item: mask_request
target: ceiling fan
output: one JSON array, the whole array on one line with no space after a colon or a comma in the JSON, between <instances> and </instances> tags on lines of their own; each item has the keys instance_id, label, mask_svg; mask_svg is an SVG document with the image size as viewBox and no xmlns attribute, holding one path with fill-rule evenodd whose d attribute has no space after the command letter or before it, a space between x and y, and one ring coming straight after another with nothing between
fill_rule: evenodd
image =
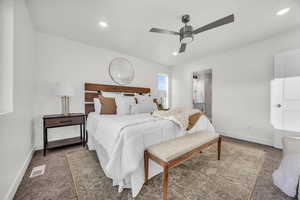
<instances>
[{"instance_id":1,"label":"ceiling fan","mask_svg":"<svg viewBox=\"0 0 300 200\"><path fill-rule=\"evenodd\" d=\"M181 19L182 23L186 24L178 31L180 32L173 31L157 28L151 28L150 31L151 32L166 34L177 35L180 37L180 41L181 45L179 51L179 53L183 53L185 51L187 44L192 42L194 38L194 35L212 29L234 22L234 15L232 14L230 15L220 19L201 27L194 30L192 26L187 24L190 20L190 16L188 15L183 15Z\"/></svg>"}]
</instances>

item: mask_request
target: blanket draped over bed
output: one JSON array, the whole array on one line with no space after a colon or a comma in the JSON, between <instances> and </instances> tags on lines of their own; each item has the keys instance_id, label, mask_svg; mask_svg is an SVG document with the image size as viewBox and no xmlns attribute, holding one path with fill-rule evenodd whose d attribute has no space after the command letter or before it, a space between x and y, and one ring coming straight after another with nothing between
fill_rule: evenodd
<instances>
[{"instance_id":1,"label":"blanket draped over bed","mask_svg":"<svg viewBox=\"0 0 300 200\"><path fill-rule=\"evenodd\" d=\"M189 115L194 113L195 111L189 112L182 114L178 111L171 114L173 111L166 112L166 117L161 117L162 113L152 115L148 114L142 114L119 116L100 115L95 113L90 113L88 117L87 128L89 135L88 145L90 149L96 150L98 157L105 174L113 180L113 185L118 185L121 192L123 188L131 188L133 197L137 195L141 189L144 181L143 160L143 154L145 149L152 145L181 136L187 133L186 129ZM199 119L195 125L188 133L190 133L202 130L206 130L214 132L214 129L207 118L203 115ZM149 169L149 176L150 178L160 173L163 169L154 163L150 162Z\"/></svg>"},{"instance_id":2,"label":"blanket draped over bed","mask_svg":"<svg viewBox=\"0 0 300 200\"><path fill-rule=\"evenodd\" d=\"M170 120L177 124L184 130L188 130L192 128L195 124L196 123L191 123L192 119L191 116L193 116L194 114L197 118L195 122L200 118L201 114L200 110L196 109L178 108L174 108L176 109L171 109L167 111L154 111L152 115L159 118L163 119ZM192 125L190 128L189 125ZM197 114L199 115L195 115L196 114Z\"/></svg>"}]
</instances>

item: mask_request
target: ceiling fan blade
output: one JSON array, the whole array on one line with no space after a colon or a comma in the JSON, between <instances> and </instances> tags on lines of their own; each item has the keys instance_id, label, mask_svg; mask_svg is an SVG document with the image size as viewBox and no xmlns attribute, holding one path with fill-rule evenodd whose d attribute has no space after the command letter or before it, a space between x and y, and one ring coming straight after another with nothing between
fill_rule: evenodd
<instances>
[{"instance_id":1,"label":"ceiling fan blade","mask_svg":"<svg viewBox=\"0 0 300 200\"><path fill-rule=\"evenodd\" d=\"M213 22L204 26L194 30L193 33L196 34L212 29L223 25L227 25L226 24L234 22L234 16L233 14L228 16Z\"/></svg>"},{"instance_id":2,"label":"ceiling fan blade","mask_svg":"<svg viewBox=\"0 0 300 200\"><path fill-rule=\"evenodd\" d=\"M181 53L185 52L185 51L187 44L185 43L181 43L180 50L179 48L179 53Z\"/></svg>"},{"instance_id":3,"label":"ceiling fan blade","mask_svg":"<svg viewBox=\"0 0 300 200\"><path fill-rule=\"evenodd\" d=\"M151 27L150 32L160 33L165 34L180 35L180 33L178 32L168 30L156 28L152 28Z\"/></svg>"}]
</instances>

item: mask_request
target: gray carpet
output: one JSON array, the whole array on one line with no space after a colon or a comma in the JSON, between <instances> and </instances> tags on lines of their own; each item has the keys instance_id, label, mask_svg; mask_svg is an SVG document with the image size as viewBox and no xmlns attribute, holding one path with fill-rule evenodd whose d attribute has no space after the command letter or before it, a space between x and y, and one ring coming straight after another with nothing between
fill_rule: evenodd
<instances>
[{"instance_id":1,"label":"gray carpet","mask_svg":"<svg viewBox=\"0 0 300 200\"><path fill-rule=\"evenodd\" d=\"M73 200L77 199L76 191L68 164L66 155L75 151L82 150L82 146L74 146L50 151L45 158L40 151L36 152L30 164L14 198L16 200ZM288 197L272 184L272 179L271 177L272 173L278 166L282 157L282 151L266 146L237 140L228 138L225 138L225 141L228 141L243 145L247 147L251 147L265 151L265 159L257 179L252 195L251 200L289 200L294 199ZM43 164L46 164L45 175L33 178L28 178L33 167ZM117 193L117 189L115 189Z\"/></svg>"},{"instance_id":2,"label":"gray carpet","mask_svg":"<svg viewBox=\"0 0 300 200\"><path fill-rule=\"evenodd\" d=\"M217 159L217 149L215 145L181 164L176 167L170 169L169 176L169 200L193 200L197 199L206 200L222 200L226 199L243 200L249 200L255 185L256 180L263 163L265 155L263 151L252 147L246 147L242 145L230 142L223 142L222 147L222 154L220 162ZM130 191L126 190L120 194L116 191L117 187L113 188L111 180L106 177L100 165L95 152L85 150L81 150L67 155L68 160L79 200L86 200L109 199L113 200L124 199L132 199ZM143 187L136 199L145 200L162 199L162 175L157 175L149 181L149 185Z\"/></svg>"}]
</instances>

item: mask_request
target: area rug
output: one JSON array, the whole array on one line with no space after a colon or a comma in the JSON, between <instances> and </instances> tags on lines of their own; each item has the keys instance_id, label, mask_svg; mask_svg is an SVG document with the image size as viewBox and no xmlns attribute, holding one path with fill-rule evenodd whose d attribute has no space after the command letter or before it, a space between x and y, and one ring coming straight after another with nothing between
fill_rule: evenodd
<instances>
[{"instance_id":1,"label":"area rug","mask_svg":"<svg viewBox=\"0 0 300 200\"><path fill-rule=\"evenodd\" d=\"M253 191L257 177L264 161L264 151L250 147L243 146L239 144L228 142L222 142L222 150L221 161L217 161L217 147L215 145L198 155L171 169L169 173L169 200L249 200ZM112 186L112 180L105 176L94 151L82 150L67 154L67 158L76 189L78 200L132 200L131 191L127 189L118 194L118 188ZM162 199L162 175L161 174L152 178L149 182L149 184L144 186L139 194L135 199L140 200L151 200Z\"/></svg>"}]
</instances>

